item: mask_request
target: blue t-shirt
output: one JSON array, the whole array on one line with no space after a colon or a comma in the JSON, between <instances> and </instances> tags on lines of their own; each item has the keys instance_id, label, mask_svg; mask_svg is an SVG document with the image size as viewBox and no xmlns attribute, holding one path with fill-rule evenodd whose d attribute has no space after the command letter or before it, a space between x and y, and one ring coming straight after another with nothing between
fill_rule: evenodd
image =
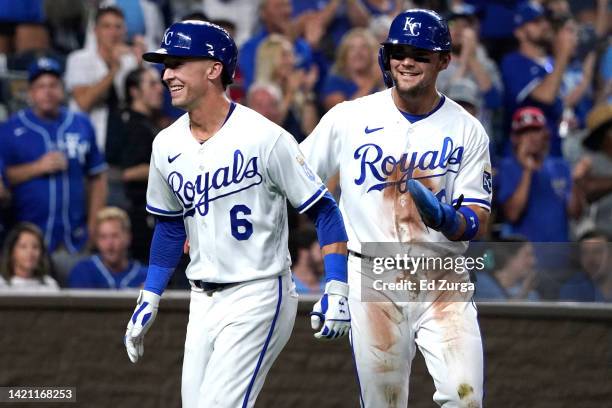
<instances>
[{"instance_id":1,"label":"blue t-shirt","mask_svg":"<svg viewBox=\"0 0 612 408\"><path fill-rule=\"evenodd\" d=\"M330 95L334 93L339 93L343 94L346 100L350 100L354 94L358 91L358 87L356 83L349 79L339 75L333 74L329 74L326 79L323 85L321 90L320 99L323 100Z\"/></svg>"},{"instance_id":2,"label":"blue t-shirt","mask_svg":"<svg viewBox=\"0 0 612 408\"><path fill-rule=\"evenodd\" d=\"M124 14L127 31L127 39L132 40L135 35L145 35L146 28L144 14L140 2L132 0L116 0L116 6L120 8Z\"/></svg>"},{"instance_id":3,"label":"blue t-shirt","mask_svg":"<svg viewBox=\"0 0 612 408\"><path fill-rule=\"evenodd\" d=\"M505 55L500 65L504 87L505 128L509 134L512 115L519 107L528 106L539 107L544 112L551 135L551 156L561 156L561 145L558 130L563 111L563 103L561 98L558 94L554 102L550 105L539 102L530 97L531 92L542 82L544 78L553 71L553 60L549 58L539 63L517 52ZM509 145L505 153L510 154Z\"/></svg>"},{"instance_id":4,"label":"blue t-shirt","mask_svg":"<svg viewBox=\"0 0 612 408\"><path fill-rule=\"evenodd\" d=\"M297 293L300 294L319 294L324 292L325 290L325 281L322 281L319 286L319 290L318 291L314 291L297 278L298 277L292 276L293 280L295 284Z\"/></svg>"},{"instance_id":5,"label":"blue t-shirt","mask_svg":"<svg viewBox=\"0 0 612 408\"><path fill-rule=\"evenodd\" d=\"M108 168L103 156L97 147L94 129L89 119L83 114L62 108L59 117L54 120L40 119L29 109L20 111L11 117L0 129L0 154L6 166L10 166L31 163L50 151L62 151L68 159L68 170L31 179L18 185L11 187L14 212L17 221L26 221L34 223L43 230L45 242L51 252L62 242L71 253L81 250L87 241L87 196L85 178L104 172Z\"/></svg>"},{"instance_id":6,"label":"blue t-shirt","mask_svg":"<svg viewBox=\"0 0 612 408\"><path fill-rule=\"evenodd\" d=\"M71 288L106 289L115 289L138 288L142 286L146 278L148 268L137 261L130 261L126 269L117 273L110 272L98 255L94 255L86 259L77 263L70 273L68 285Z\"/></svg>"},{"instance_id":7,"label":"blue t-shirt","mask_svg":"<svg viewBox=\"0 0 612 408\"><path fill-rule=\"evenodd\" d=\"M13 0L0 0L0 22L11 22L16 23L20 22L33 23L43 23L45 19L44 6L43 0L21 0L17 1Z\"/></svg>"},{"instance_id":8,"label":"blue t-shirt","mask_svg":"<svg viewBox=\"0 0 612 408\"><path fill-rule=\"evenodd\" d=\"M470 4L483 11L483 16L480 23L480 36L484 39L495 39L500 38L505 39L509 39L513 38L514 22L514 10L519 1L517 0L466 0L465 2Z\"/></svg>"},{"instance_id":9,"label":"blue t-shirt","mask_svg":"<svg viewBox=\"0 0 612 408\"><path fill-rule=\"evenodd\" d=\"M247 91L255 79L255 73L256 55L259 45L267 38L269 34L266 30L262 30L245 42L240 50L238 62L243 78L244 89ZM294 50L296 61L295 66L300 69L309 69L313 61L312 51L308 43L301 38L297 38L294 42Z\"/></svg>"},{"instance_id":10,"label":"blue t-shirt","mask_svg":"<svg viewBox=\"0 0 612 408\"><path fill-rule=\"evenodd\" d=\"M566 301L591 302L602 302L606 300L600 290L596 287L594 282L583 272L578 272L563 284L559 292L559 300Z\"/></svg>"},{"instance_id":11,"label":"blue t-shirt","mask_svg":"<svg viewBox=\"0 0 612 408\"><path fill-rule=\"evenodd\" d=\"M512 224L506 223L504 227L506 233L522 235L532 242L566 242L568 238L568 220L567 207L571 193L572 181L569 165L562 158L546 157L541 169L533 172L530 187L528 200L522 215L518 221ZM516 190L522 177L523 169L516 158L512 156L501 160L497 174L497 201L501 206L509 199Z\"/></svg>"},{"instance_id":12,"label":"blue t-shirt","mask_svg":"<svg viewBox=\"0 0 612 408\"><path fill-rule=\"evenodd\" d=\"M514 298L517 298L522 289L522 281L508 288L503 288L495 278L489 272L478 272L476 276L474 299L478 301L485 300L502 300ZM528 292L524 298L525 300L536 301L540 298L537 292L533 291Z\"/></svg>"}]
</instances>

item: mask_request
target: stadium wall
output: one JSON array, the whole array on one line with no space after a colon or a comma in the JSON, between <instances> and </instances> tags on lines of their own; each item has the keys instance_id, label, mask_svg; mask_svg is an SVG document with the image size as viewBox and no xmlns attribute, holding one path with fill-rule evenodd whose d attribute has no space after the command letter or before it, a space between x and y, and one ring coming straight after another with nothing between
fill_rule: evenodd
<instances>
[{"instance_id":1,"label":"stadium wall","mask_svg":"<svg viewBox=\"0 0 612 408\"><path fill-rule=\"evenodd\" d=\"M47 406L132 408L136 407L159 408L180 407L180 378L184 338L188 311L188 296L184 291L165 294L155 325L145 339L145 358L135 366L129 362L122 343L126 322L131 314L137 294L82 291L71 291L53 295L0 295L0 386L72 386L77 388L77 404L43 404ZM552 303L478 304L485 349L486 385L485 407L607 407L612 399L612 305ZM257 406L267 408L358 407L357 390L351 353L347 342L316 342L312 337L308 315L314 299L301 300L293 336L271 371ZM413 365L410 388L411 408L432 407L433 384L418 352ZM20 408L41 404L19 404Z\"/></svg>"}]
</instances>

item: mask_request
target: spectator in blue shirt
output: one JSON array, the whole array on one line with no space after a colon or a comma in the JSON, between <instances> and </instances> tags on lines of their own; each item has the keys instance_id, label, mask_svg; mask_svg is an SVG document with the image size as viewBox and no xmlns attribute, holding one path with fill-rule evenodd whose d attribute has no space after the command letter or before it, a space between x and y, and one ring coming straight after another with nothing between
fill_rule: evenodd
<instances>
[{"instance_id":1,"label":"spectator in blue shirt","mask_svg":"<svg viewBox=\"0 0 612 408\"><path fill-rule=\"evenodd\" d=\"M248 89L255 80L256 53L259 46L270 34L280 34L292 38L293 20L291 19L292 7L290 0L263 0L260 7L260 17L262 24L262 29L256 34L244 43L239 53L238 65L243 75L244 85L244 89ZM297 68L307 70L311 67L312 61L312 51L310 46L303 38L296 38L293 42L295 58L295 64Z\"/></svg>"},{"instance_id":2,"label":"spectator in blue shirt","mask_svg":"<svg viewBox=\"0 0 612 408\"><path fill-rule=\"evenodd\" d=\"M579 270L564 283L559 292L559 300L587 302L608 301L612 301L612 274L611 270L612 262L609 240L605 234L597 230L593 230L583 235L579 240Z\"/></svg>"},{"instance_id":3,"label":"spectator in blue shirt","mask_svg":"<svg viewBox=\"0 0 612 408\"><path fill-rule=\"evenodd\" d=\"M535 289L537 281L536 262L533 245L523 237L516 236L506 238L494 244L493 248L488 254L492 267L490 271L478 272L476 276L475 295L476 300L528 300L535 301L541 298Z\"/></svg>"},{"instance_id":4,"label":"spectator in blue shirt","mask_svg":"<svg viewBox=\"0 0 612 408\"><path fill-rule=\"evenodd\" d=\"M501 161L497 173L497 200L500 205L506 221L505 232L511 234L519 234L534 242L564 242L568 240L568 224L569 216L576 217L580 215L583 198L580 188L573 188L573 181L569 166L564 159L548 155L550 137L544 114L538 107L525 107L520 109L513 115L511 140L513 148L513 154Z\"/></svg>"},{"instance_id":5,"label":"spectator in blue shirt","mask_svg":"<svg viewBox=\"0 0 612 408\"><path fill-rule=\"evenodd\" d=\"M93 222L96 212L105 205L107 186L106 172L107 166L97 146L94 129L89 119L83 114L62 107L64 92L59 63L49 58L40 58L31 65L29 71L29 97L32 107L16 112L0 130L0 155L5 163L7 180L12 194L13 210L16 220L32 222L42 230L45 242L49 249L59 278L63 280L74 264L77 254L85 251L88 238L88 230L93 227Z\"/></svg>"},{"instance_id":6,"label":"spectator in blue shirt","mask_svg":"<svg viewBox=\"0 0 612 408\"><path fill-rule=\"evenodd\" d=\"M561 26L555 34L545 16L543 8L536 3L526 2L521 4L517 7L514 20L515 24L514 34L519 44L518 51L506 55L503 59L501 65L502 77L505 93L504 106L506 110L506 129L510 129L510 117L517 108L524 106L535 106L540 108L545 114L551 137L551 154L555 156L561 156L561 145L559 135L559 128L564 108L559 92L563 76L576 47L577 37L575 25L569 23ZM547 54L547 47L552 47L553 53L552 57Z\"/></svg>"},{"instance_id":7,"label":"spectator in blue shirt","mask_svg":"<svg viewBox=\"0 0 612 408\"><path fill-rule=\"evenodd\" d=\"M131 242L131 227L127 212L116 207L108 207L101 210L96 217L95 242L98 253L78 263L70 273L69 282L69 288L114 289L137 288L142 286L146 277L147 268L139 262L129 258L128 253Z\"/></svg>"},{"instance_id":8,"label":"spectator in blue shirt","mask_svg":"<svg viewBox=\"0 0 612 408\"><path fill-rule=\"evenodd\" d=\"M340 102L351 100L373 93L384 88L377 61L378 45L375 38L368 30L360 28L354 28L344 36L338 49L335 63L332 68L331 72L326 79L320 96L324 109L328 110Z\"/></svg>"}]
</instances>

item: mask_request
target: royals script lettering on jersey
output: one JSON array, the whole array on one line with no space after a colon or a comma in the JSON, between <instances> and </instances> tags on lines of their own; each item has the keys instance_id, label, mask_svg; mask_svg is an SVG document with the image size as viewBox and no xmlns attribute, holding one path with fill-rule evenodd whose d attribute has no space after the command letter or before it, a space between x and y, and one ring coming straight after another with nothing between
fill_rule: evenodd
<instances>
[{"instance_id":1,"label":"royals script lettering on jersey","mask_svg":"<svg viewBox=\"0 0 612 408\"><path fill-rule=\"evenodd\" d=\"M337 105L326 114L312 133L300 146L315 172L325 180L339 172L342 193L340 203L349 238L349 249L360 252L362 242L441 242L441 250L463 251L468 243L451 243L443 235L424 226L407 190L407 181L412 178L418 179L443 202L456 203L460 195L464 196L463 205L477 205L490 210L492 194L488 136L479 122L456 103L446 97L440 108L424 119L411 123L402 115L392 100L391 89Z\"/></svg>"},{"instance_id":2,"label":"royals script lettering on jersey","mask_svg":"<svg viewBox=\"0 0 612 408\"><path fill-rule=\"evenodd\" d=\"M241 282L276 276L289 271L290 261L287 245L288 236L286 198L301 212L305 211L323 196L326 190L321 181L308 167L293 137L281 128L250 109L237 104L230 117L219 131L202 145L190 134L188 114L184 115L158 135L153 144L147 196L147 210L155 215L183 217L190 245L190 263L186 272L188 278L217 282Z\"/></svg>"}]
</instances>

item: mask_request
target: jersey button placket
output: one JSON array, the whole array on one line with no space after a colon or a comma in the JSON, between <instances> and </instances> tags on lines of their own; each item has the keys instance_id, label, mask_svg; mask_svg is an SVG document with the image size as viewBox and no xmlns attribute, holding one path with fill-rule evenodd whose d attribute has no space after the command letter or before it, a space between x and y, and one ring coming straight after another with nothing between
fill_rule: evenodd
<instances>
[{"instance_id":1,"label":"jersey button placket","mask_svg":"<svg viewBox=\"0 0 612 408\"><path fill-rule=\"evenodd\" d=\"M204 164L203 164L204 146L201 146L198 150L198 156L202 162L200 163L199 168L199 169L203 171L205 168Z\"/></svg>"}]
</instances>

